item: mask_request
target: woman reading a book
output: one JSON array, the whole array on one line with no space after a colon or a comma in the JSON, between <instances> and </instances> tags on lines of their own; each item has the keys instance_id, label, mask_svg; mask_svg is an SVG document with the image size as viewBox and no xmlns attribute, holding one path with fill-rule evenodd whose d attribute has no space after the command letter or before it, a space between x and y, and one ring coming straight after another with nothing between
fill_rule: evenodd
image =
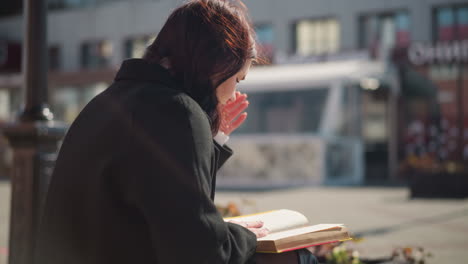
<instances>
[{"instance_id":1,"label":"woman reading a book","mask_svg":"<svg viewBox=\"0 0 468 264\"><path fill-rule=\"evenodd\" d=\"M257 238L267 234L261 223L233 223L224 221L213 203L217 170L233 152L225 145L226 137L246 119L246 113L242 113L247 107L246 95L236 92L236 84L245 78L252 63L257 58L253 31L246 17L244 7L240 2L215 0L192 0L173 11L154 42L148 48L143 58L124 61L111 86L91 101L83 110L71 126L63 142L51 181L45 208L38 234L35 264L80 264L231 263L313 263L313 257L306 250L280 254L255 254Z\"/></svg>"}]
</instances>

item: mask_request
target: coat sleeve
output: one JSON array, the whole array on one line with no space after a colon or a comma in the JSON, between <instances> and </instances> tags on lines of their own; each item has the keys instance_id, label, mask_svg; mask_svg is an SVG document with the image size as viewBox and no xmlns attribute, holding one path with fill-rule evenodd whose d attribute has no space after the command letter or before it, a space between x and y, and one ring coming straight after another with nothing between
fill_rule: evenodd
<instances>
[{"instance_id":1,"label":"coat sleeve","mask_svg":"<svg viewBox=\"0 0 468 264\"><path fill-rule=\"evenodd\" d=\"M126 167L131 169L123 176L121 189L126 202L138 210L148 225L152 246L158 263L249 263L253 261L256 245L256 237L252 232L240 226L224 221L210 198L211 188L211 176L213 148L212 138L208 121L200 109L180 99L178 103L169 103L162 108L150 105L143 105L133 112L133 139L126 154Z\"/></svg>"}]
</instances>

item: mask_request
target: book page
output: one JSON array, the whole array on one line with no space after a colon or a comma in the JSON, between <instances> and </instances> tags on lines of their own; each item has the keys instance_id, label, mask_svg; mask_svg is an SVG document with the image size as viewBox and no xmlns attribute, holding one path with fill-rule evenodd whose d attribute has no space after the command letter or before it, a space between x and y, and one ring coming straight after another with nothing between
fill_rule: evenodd
<instances>
[{"instance_id":1,"label":"book page","mask_svg":"<svg viewBox=\"0 0 468 264\"><path fill-rule=\"evenodd\" d=\"M258 238L257 241L270 240L276 240L284 238L298 235L303 234L316 232L334 229L338 228L342 228L344 226L341 224L317 224L319 225L308 226L294 229L290 230L286 230L281 232L273 233L261 238Z\"/></svg>"},{"instance_id":2,"label":"book page","mask_svg":"<svg viewBox=\"0 0 468 264\"><path fill-rule=\"evenodd\" d=\"M269 229L271 234L272 233L297 227L301 227L309 223L306 217L300 213L295 211L285 209L276 210L257 214L236 217L226 218L225 221L243 221L247 222L252 221L263 221L264 227Z\"/></svg>"}]
</instances>

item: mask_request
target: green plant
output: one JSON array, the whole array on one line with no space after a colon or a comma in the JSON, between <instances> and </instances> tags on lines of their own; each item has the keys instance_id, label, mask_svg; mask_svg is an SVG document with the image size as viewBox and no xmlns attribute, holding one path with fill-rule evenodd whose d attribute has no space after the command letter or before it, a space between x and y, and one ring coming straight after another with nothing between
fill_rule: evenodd
<instances>
[{"instance_id":1,"label":"green plant","mask_svg":"<svg viewBox=\"0 0 468 264\"><path fill-rule=\"evenodd\" d=\"M340 245L335 247L326 255L326 263L329 264L362 264L364 263L360 260L358 251L354 250L354 251L347 249L344 245Z\"/></svg>"}]
</instances>

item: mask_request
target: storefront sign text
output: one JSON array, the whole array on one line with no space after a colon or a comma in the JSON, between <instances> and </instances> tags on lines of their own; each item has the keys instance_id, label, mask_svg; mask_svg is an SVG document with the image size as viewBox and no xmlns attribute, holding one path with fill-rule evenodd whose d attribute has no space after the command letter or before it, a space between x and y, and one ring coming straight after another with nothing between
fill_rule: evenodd
<instances>
[{"instance_id":1,"label":"storefront sign text","mask_svg":"<svg viewBox=\"0 0 468 264\"><path fill-rule=\"evenodd\" d=\"M409 48L408 53L408 57L411 63L418 65L430 64L439 63L464 63L468 62L468 40L464 40L462 41L449 42L441 43L437 43L436 45L417 43L412 44Z\"/></svg>"}]
</instances>

